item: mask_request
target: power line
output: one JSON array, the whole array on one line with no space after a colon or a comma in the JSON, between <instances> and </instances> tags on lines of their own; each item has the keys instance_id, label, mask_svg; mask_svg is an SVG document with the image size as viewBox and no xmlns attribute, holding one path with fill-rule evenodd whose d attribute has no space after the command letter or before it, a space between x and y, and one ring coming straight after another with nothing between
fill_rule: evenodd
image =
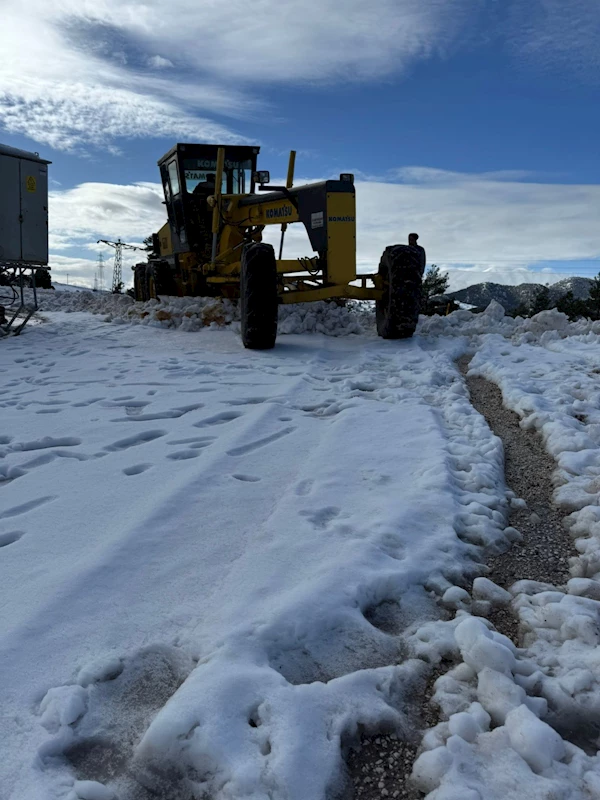
<instances>
[{"instance_id":1,"label":"power line","mask_svg":"<svg viewBox=\"0 0 600 800\"><path fill-rule=\"evenodd\" d=\"M115 252L113 273L112 288L112 293L120 293L123 284L122 281L122 249L139 250L144 250L145 248L124 243L119 239L116 241L100 240L96 243L103 243L114 248Z\"/></svg>"}]
</instances>

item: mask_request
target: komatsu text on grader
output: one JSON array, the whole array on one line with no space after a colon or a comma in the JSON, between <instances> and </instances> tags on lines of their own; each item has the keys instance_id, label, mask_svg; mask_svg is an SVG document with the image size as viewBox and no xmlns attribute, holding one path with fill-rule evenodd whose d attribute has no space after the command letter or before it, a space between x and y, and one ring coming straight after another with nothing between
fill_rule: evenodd
<instances>
[{"instance_id":1,"label":"komatsu text on grader","mask_svg":"<svg viewBox=\"0 0 600 800\"><path fill-rule=\"evenodd\" d=\"M278 304L345 298L376 300L377 333L385 339L407 338L414 333L418 318L425 251L416 246L396 245L385 248L376 274L356 275L355 187L353 174L341 174L338 180L293 186L295 153L291 151L286 186L269 186L269 172L257 171L258 147L197 144L177 144L158 162L164 191L168 221L153 238L153 251L146 263L134 266L135 298L141 300L168 295L240 298L242 341L247 348L268 349L276 344ZM304 224L314 254L310 257L288 260L281 258L287 225L296 221ZM282 226L278 259L272 245L262 242L262 232L267 225Z\"/></svg>"}]
</instances>

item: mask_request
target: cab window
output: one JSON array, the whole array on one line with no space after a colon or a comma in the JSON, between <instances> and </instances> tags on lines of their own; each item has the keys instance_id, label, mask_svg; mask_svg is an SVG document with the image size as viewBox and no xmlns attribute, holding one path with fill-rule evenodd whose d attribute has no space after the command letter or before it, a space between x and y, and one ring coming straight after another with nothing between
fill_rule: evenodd
<instances>
[{"instance_id":1,"label":"cab window","mask_svg":"<svg viewBox=\"0 0 600 800\"><path fill-rule=\"evenodd\" d=\"M168 171L171 187L171 191L173 196L177 196L180 192L180 187L179 180L177 172L177 165L175 161L172 161L168 166Z\"/></svg>"},{"instance_id":2,"label":"cab window","mask_svg":"<svg viewBox=\"0 0 600 800\"><path fill-rule=\"evenodd\" d=\"M252 160L232 161L226 159L224 168L221 192L225 194L245 194L250 192L252 168ZM183 168L185 179L185 188L188 193L193 193L198 185L207 182L208 178L216 173L216 159L185 158L183 162Z\"/></svg>"},{"instance_id":3,"label":"cab window","mask_svg":"<svg viewBox=\"0 0 600 800\"><path fill-rule=\"evenodd\" d=\"M206 183L211 175L214 175L214 170L201 170L186 167L184 171L186 190L189 194L193 193L197 186L200 184ZM227 193L227 174L224 171L221 193Z\"/></svg>"}]
</instances>

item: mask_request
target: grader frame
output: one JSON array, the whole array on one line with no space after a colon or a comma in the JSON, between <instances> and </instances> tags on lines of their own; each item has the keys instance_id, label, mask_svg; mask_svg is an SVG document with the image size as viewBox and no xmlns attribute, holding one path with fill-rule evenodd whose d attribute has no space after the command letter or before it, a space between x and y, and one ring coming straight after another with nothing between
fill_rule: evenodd
<instances>
[{"instance_id":1,"label":"grader frame","mask_svg":"<svg viewBox=\"0 0 600 800\"><path fill-rule=\"evenodd\" d=\"M244 309L248 309L255 328L263 326L276 333L276 306L281 303L294 303L343 298L377 301L378 312L382 304L397 315L399 308L406 318L407 306L414 306L415 291L405 292L403 311L398 296L400 267L380 266L378 274L356 275L356 218L354 176L342 173L339 179L294 186L295 151L291 151L285 186L268 186L269 174L255 169L259 147L177 144L159 162L169 220L154 237L154 253L147 264L134 266L136 298L142 299L163 294L208 295L242 299L242 336L247 347L272 347L275 334L252 336L244 335ZM299 221L305 227L314 255L296 259L282 258L286 228ZM401 338L411 334L416 324L415 309L411 307L401 331L397 324L379 334L388 338ZM270 225L280 225L281 235L278 259L270 245L261 244L263 231ZM411 280L415 284L415 253L409 254L408 261L405 254L402 260ZM255 274L248 276L250 259ZM403 252L412 250L399 244Z\"/></svg>"}]
</instances>

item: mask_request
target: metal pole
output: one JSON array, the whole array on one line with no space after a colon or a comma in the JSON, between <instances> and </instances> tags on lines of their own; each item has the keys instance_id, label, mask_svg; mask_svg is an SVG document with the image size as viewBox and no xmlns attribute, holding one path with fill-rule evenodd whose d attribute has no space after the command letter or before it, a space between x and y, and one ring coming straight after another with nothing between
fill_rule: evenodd
<instances>
[{"instance_id":1,"label":"metal pole","mask_svg":"<svg viewBox=\"0 0 600 800\"><path fill-rule=\"evenodd\" d=\"M286 185L287 188L292 188L293 184L295 165L296 151L292 150L290 153Z\"/></svg>"},{"instance_id":2,"label":"metal pole","mask_svg":"<svg viewBox=\"0 0 600 800\"><path fill-rule=\"evenodd\" d=\"M36 311L38 307L37 293L37 290L35 274L35 270L32 270L32 283L34 298L34 305Z\"/></svg>"},{"instance_id":3,"label":"metal pole","mask_svg":"<svg viewBox=\"0 0 600 800\"><path fill-rule=\"evenodd\" d=\"M215 190L213 211L212 228L213 239L212 242L211 261L214 266L216 260L220 219L221 201L223 172L224 166L225 148L219 147L217 153L217 160L215 182Z\"/></svg>"},{"instance_id":4,"label":"metal pole","mask_svg":"<svg viewBox=\"0 0 600 800\"><path fill-rule=\"evenodd\" d=\"M286 188L290 189L293 185L296 151L292 150L289 157L287 178L286 183ZM283 259L282 258L284 241L285 233L287 229L287 223L282 223L281 228L281 236L279 254L279 260Z\"/></svg>"}]
</instances>

